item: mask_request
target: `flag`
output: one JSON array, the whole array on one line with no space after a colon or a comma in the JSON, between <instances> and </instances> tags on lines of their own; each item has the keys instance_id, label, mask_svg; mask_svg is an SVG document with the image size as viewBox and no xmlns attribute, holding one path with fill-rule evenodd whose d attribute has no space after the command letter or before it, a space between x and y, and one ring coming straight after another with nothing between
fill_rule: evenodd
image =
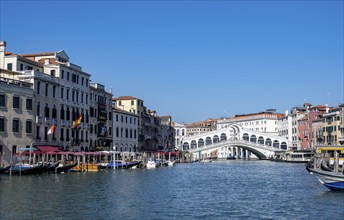
<instances>
[{"instance_id":1,"label":"flag","mask_svg":"<svg viewBox=\"0 0 344 220\"><path fill-rule=\"evenodd\" d=\"M73 128L75 128L79 126L81 122L82 118L82 115L81 115L74 121L73 122Z\"/></svg>"},{"instance_id":2,"label":"flag","mask_svg":"<svg viewBox=\"0 0 344 220\"><path fill-rule=\"evenodd\" d=\"M106 126L104 126L103 128L102 126L101 135L104 136L105 136L106 128Z\"/></svg>"},{"instance_id":3,"label":"flag","mask_svg":"<svg viewBox=\"0 0 344 220\"><path fill-rule=\"evenodd\" d=\"M50 128L47 133L49 136L49 134L53 134L54 132L54 123Z\"/></svg>"}]
</instances>

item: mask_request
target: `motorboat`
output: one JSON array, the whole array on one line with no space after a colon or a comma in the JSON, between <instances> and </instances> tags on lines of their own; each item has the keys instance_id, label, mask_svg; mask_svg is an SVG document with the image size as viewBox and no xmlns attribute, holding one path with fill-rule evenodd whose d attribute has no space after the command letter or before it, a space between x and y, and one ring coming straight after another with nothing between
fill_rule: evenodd
<instances>
[{"instance_id":1,"label":"motorboat","mask_svg":"<svg viewBox=\"0 0 344 220\"><path fill-rule=\"evenodd\" d=\"M158 163L155 161L151 159L149 160L148 161L146 165L147 170L148 169L157 168L158 167Z\"/></svg>"},{"instance_id":2,"label":"motorboat","mask_svg":"<svg viewBox=\"0 0 344 220\"><path fill-rule=\"evenodd\" d=\"M198 162L202 163L210 163L213 161L210 159L203 159Z\"/></svg>"},{"instance_id":3,"label":"motorboat","mask_svg":"<svg viewBox=\"0 0 344 220\"><path fill-rule=\"evenodd\" d=\"M105 168L110 169L127 169L139 166L140 165L142 161L114 161L116 162L107 163L109 164L98 166L103 169Z\"/></svg>"},{"instance_id":4,"label":"motorboat","mask_svg":"<svg viewBox=\"0 0 344 220\"><path fill-rule=\"evenodd\" d=\"M175 165L175 162L170 160L168 161L167 162L168 166L171 167Z\"/></svg>"}]
</instances>

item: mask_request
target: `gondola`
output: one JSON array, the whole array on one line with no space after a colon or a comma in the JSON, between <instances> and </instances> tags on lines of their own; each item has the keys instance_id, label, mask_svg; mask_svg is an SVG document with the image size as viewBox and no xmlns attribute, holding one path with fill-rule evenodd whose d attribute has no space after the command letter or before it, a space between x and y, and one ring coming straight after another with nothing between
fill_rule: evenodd
<instances>
[{"instance_id":1,"label":"gondola","mask_svg":"<svg viewBox=\"0 0 344 220\"><path fill-rule=\"evenodd\" d=\"M0 168L0 174L1 174L8 170L11 166L12 165L7 165L9 166L1 167Z\"/></svg>"}]
</instances>

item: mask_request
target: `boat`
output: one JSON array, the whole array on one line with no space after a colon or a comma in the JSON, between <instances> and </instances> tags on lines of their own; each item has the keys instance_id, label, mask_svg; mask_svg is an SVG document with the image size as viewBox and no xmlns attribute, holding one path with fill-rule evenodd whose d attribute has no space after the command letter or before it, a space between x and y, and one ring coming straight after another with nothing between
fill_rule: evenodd
<instances>
[{"instance_id":1,"label":"boat","mask_svg":"<svg viewBox=\"0 0 344 220\"><path fill-rule=\"evenodd\" d=\"M175 164L175 162L170 160L168 161L167 162L167 163L169 167L173 167Z\"/></svg>"},{"instance_id":2,"label":"boat","mask_svg":"<svg viewBox=\"0 0 344 220\"><path fill-rule=\"evenodd\" d=\"M326 187L333 191L344 191L344 173L342 172L325 171L320 169L316 169L309 167L307 167L307 169L310 173L311 174L315 175L320 182Z\"/></svg>"},{"instance_id":3,"label":"boat","mask_svg":"<svg viewBox=\"0 0 344 220\"><path fill-rule=\"evenodd\" d=\"M30 175L41 174L42 172L43 165L42 164L38 165L28 165L24 164L22 165L13 165L8 169L4 172L5 174L18 175Z\"/></svg>"},{"instance_id":4,"label":"boat","mask_svg":"<svg viewBox=\"0 0 344 220\"><path fill-rule=\"evenodd\" d=\"M210 163L213 161L210 159L203 159L198 162L202 163Z\"/></svg>"},{"instance_id":5,"label":"boat","mask_svg":"<svg viewBox=\"0 0 344 220\"><path fill-rule=\"evenodd\" d=\"M148 169L157 168L158 166L158 164L156 163L157 162L151 159L149 160L148 161L146 165L147 170Z\"/></svg>"},{"instance_id":6,"label":"boat","mask_svg":"<svg viewBox=\"0 0 344 220\"><path fill-rule=\"evenodd\" d=\"M237 159L233 156L229 156L231 157L227 157L227 160L235 160Z\"/></svg>"},{"instance_id":7,"label":"boat","mask_svg":"<svg viewBox=\"0 0 344 220\"><path fill-rule=\"evenodd\" d=\"M112 162L105 165L100 165L99 168L102 169L127 169L132 168L136 166L136 167L140 165L142 161L114 161L116 162Z\"/></svg>"},{"instance_id":8,"label":"boat","mask_svg":"<svg viewBox=\"0 0 344 220\"><path fill-rule=\"evenodd\" d=\"M289 150L291 151L281 152L276 152L274 156L268 160L275 162L297 163L308 163L314 155L314 151L310 150Z\"/></svg>"},{"instance_id":9,"label":"boat","mask_svg":"<svg viewBox=\"0 0 344 220\"><path fill-rule=\"evenodd\" d=\"M334 160L333 169L326 164L329 160L329 159L325 153L325 155L323 154L315 155L309 163L307 163L306 168L309 172L311 174L316 176L316 177L320 182L322 184L326 187L332 191L344 191L344 166L340 167L339 162L339 154L336 150L334 153ZM342 151L340 151L340 153L344 153L344 145Z\"/></svg>"},{"instance_id":10,"label":"boat","mask_svg":"<svg viewBox=\"0 0 344 220\"><path fill-rule=\"evenodd\" d=\"M0 174L1 174L8 170L11 166L12 165L7 165L9 166L1 167L0 168Z\"/></svg>"},{"instance_id":11,"label":"boat","mask_svg":"<svg viewBox=\"0 0 344 220\"><path fill-rule=\"evenodd\" d=\"M50 166L47 171L47 172L52 173L66 173L70 171L73 167L77 166L77 163L72 163L74 164L61 165L63 164L58 164L58 166L54 167L55 166Z\"/></svg>"}]
</instances>

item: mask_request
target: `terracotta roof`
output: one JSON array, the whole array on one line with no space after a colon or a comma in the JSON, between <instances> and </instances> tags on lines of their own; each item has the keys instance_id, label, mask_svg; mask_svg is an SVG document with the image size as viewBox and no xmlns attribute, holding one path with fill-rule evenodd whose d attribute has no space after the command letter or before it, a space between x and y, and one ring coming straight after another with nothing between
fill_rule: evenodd
<instances>
[{"instance_id":1,"label":"terracotta roof","mask_svg":"<svg viewBox=\"0 0 344 220\"><path fill-rule=\"evenodd\" d=\"M24 54L20 54L20 56L27 57L43 56L50 56L55 55L55 52L41 52L43 53L38 53Z\"/></svg>"},{"instance_id":2,"label":"terracotta roof","mask_svg":"<svg viewBox=\"0 0 344 220\"><path fill-rule=\"evenodd\" d=\"M138 99L138 98L131 96L121 96L117 98L113 98L113 100L127 100Z\"/></svg>"},{"instance_id":3,"label":"terracotta roof","mask_svg":"<svg viewBox=\"0 0 344 220\"><path fill-rule=\"evenodd\" d=\"M8 56L13 55L18 55L11 52L6 51L5 53L5 57L7 54Z\"/></svg>"},{"instance_id":4,"label":"terracotta roof","mask_svg":"<svg viewBox=\"0 0 344 220\"><path fill-rule=\"evenodd\" d=\"M160 116L160 118L170 118L172 116Z\"/></svg>"},{"instance_id":5,"label":"terracotta roof","mask_svg":"<svg viewBox=\"0 0 344 220\"><path fill-rule=\"evenodd\" d=\"M28 57L24 57L21 55L16 54L11 52L5 52L5 56L15 56L19 59L24 60L26 62L28 62L34 65L37 65L42 66L41 63L38 62L33 59L31 59Z\"/></svg>"},{"instance_id":6,"label":"terracotta roof","mask_svg":"<svg viewBox=\"0 0 344 220\"><path fill-rule=\"evenodd\" d=\"M60 62L57 62L55 58L43 58L37 61L40 62L38 63L45 64L45 60L48 59L49 59L49 64L60 64Z\"/></svg>"}]
</instances>

